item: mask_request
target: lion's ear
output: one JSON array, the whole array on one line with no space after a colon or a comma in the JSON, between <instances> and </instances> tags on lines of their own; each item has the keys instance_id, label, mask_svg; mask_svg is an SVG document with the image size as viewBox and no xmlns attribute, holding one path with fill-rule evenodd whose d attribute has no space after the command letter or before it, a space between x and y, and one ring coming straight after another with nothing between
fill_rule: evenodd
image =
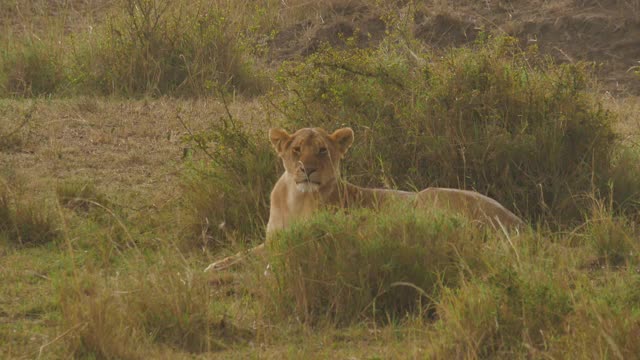
<instances>
[{"instance_id":1,"label":"lion's ear","mask_svg":"<svg viewBox=\"0 0 640 360\"><path fill-rule=\"evenodd\" d=\"M337 130L333 132L330 136L336 144L341 154L344 155L350 147L354 140L354 133L352 129L347 127L348 128L342 128Z\"/></svg>"},{"instance_id":2,"label":"lion's ear","mask_svg":"<svg viewBox=\"0 0 640 360\"><path fill-rule=\"evenodd\" d=\"M280 155L284 150L285 143L290 139L290 135L283 129L275 128L269 129L269 137L272 144L276 152Z\"/></svg>"}]
</instances>

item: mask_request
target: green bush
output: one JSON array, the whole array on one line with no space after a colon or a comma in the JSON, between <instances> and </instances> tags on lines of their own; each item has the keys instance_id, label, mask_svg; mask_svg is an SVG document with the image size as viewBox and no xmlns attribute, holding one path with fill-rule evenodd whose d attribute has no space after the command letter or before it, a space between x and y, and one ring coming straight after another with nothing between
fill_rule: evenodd
<instances>
[{"instance_id":1,"label":"green bush","mask_svg":"<svg viewBox=\"0 0 640 360\"><path fill-rule=\"evenodd\" d=\"M264 7L248 3L236 4L211 0L186 1L154 0L122 0L106 12L107 20L88 27L88 31L70 34L53 19L43 25L43 29L28 35L9 33L0 37L0 96L29 96L86 94L130 96L153 95L198 96L217 95L221 89L253 95L263 92L269 82L255 64L263 50L256 41L262 31L269 31Z\"/></svg>"},{"instance_id":2,"label":"green bush","mask_svg":"<svg viewBox=\"0 0 640 360\"><path fill-rule=\"evenodd\" d=\"M526 230L515 236L496 235L471 226L463 219L440 213L423 213L401 207L375 211L365 209L321 213L309 220L276 234L269 248L270 278L262 275L264 268L257 267L263 305L279 320L295 317L306 323L352 324L373 319L436 319L425 329L425 356L429 358L520 358L532 355L572 353L577 357L592 357L596 354L633 354L638 348L629 332L636 333L639 324L637 259L635 246L625 242L622 250L627 267L592 267L591 240L602 241L602 248L618 251L620 244L602 235L616 227L629 240L634 227L628 223L608 221L581 226L568 235ZM585 238L584 247L575 245L573 238L577 234Z\"/></svg>"},{"instance_id":3,"label":"green bush","mask_svg":"<svg viewBox=\"0 0 640 360\"><path fill-rule=\"evenodd\" d=\"M594 242L602 242L596 252L618 250L621 243L611 240L611 235L616 237L633 232L634 227L620 219L614 221L609 213L603 211L585 228L581 226L573 230L572 234L544 234L544 231L526 232L507 241L489 241L478 256L485 267L472 272L458 287L446 287L437 301L435 311L439 320L434 327L429 341L434 345L428 357L439 358L479 357L519 358L534 354L573 354L572 358L583 358L615 351L630 355L637 347L626 332L638 328L638 298L640 294L634 285L640 280L637 271L637 259L632 256L635 250L624 254L628 267L594 267L591 262L593 251L588 248ZM572 238L576 233L585 238L584 247L575 245Z\"/></svg>"},{"instance_id":4,"label":"green bush","mask_svg":"<svg viewBox=\"0 0 640 360\"><path fill-rule=\"evenodd\" d=\"M274 152L271 148L266 132L251 133L234 119L227 120L221 119L220 123L213 124L210 129L189 139L208 155L203 161L192 161L183 182L186 205L190 214L188 222L193 234L202 238L205 244L212 242L214 246L237 241L244 243L257 239L262 242L269 214L269 194L279 175L278 161Z\"/></svg>"},{"instance_id":5,"label":"green bush","mask_svg":"<svg viewBox=\"0 0 640 360\"><path fill-rule=\"evenodd\" d=\"M278 107L287 116L283 123L292 129L305 126L321 126L331 129L347 124L356 130L356 143L345 162L348 176L360 185L398 185L405 188L436 186L473 189L491 196L519 214L533 220L540 219L556 223L579 220L584 206L581 194L606 192L614 170L619 151L612 128L615 116L604 109L589 92L589 69L585 64L555 65L532 51L520 51L512 38L499 37L480 41L469 47L448 50L441 58L420 53L418 61L403 48L387 41L377 49L350 49L345 51L327 48L309 57L301 64L285 64L278 73L278 80L286 95ZM619 203L637 194L640 185L637 180L625 183L625 188L613 186Z\"/></svg>"},{"instance_id":6,"label":"green bush","mask_svg":"<svg viewBox=\"0 0 640 360\"><path fill-rule=\"evenodd\" d=\"M115 94L128 96L149 94L154 95L168 94L190 96L217 94L218 87L240 91L246 94L254 94L262 90L263 81L251 65L244 42L242 29L232 21L228 8L211 1L181 2L176 3L166 0L125 0L122 9L94 34L88 34L78 42L74 82L105 94Z\"/></svg>"},{"instance_id":7,"label":"green bush","mask_svg":"<svg viewBox=\"0 0 640 360\"><path fill-rule=\"evenodd\" d=\"M321 212L307 222L297 224L275 236L270 245L270 260L275 280L263 282L268 288L268 301L280 315L294 314L303 321L313 324L325 320L346 324L369 318L378 319L397 319L409 312L429 311L441 286L455 286L466 269L482 267L474 258L483 246L485 235L484 231L468 224L463 219L442 213L419 213L399 204L378 212L367 209L355 209L348 212Z\"/></svg>"}]
</instances>

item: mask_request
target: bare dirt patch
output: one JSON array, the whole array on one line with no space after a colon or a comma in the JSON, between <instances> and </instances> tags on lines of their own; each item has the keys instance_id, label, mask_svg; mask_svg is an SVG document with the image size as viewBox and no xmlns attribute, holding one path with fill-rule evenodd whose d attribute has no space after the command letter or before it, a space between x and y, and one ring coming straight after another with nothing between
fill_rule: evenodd
<instances>
[{"instance_id":1,"label":"bare dirt patch","mask_svg":"<svg viewBox=\"0 0 640 360\"><path fill-rule=\"evenodd\" d=\"M329 44L333 46L343 46L347 38L355 38L355 42L361 47L374 46L381 41L385 34L386 26L382 19L380 11L362 1L327 1L322 7L316 8L310 7L310 16L285 28L277 34L272 43L272 60L278 62L284 60L300 58L311 54L316 51L324 44Z\"/></svg>"},{"instance_id":2,"label":"bare dirt patch","mask_svg":"<svg viewBox=\"0 0 640 360\"><path fill-rule=\"evenodd\" d=\"M50 184L63 179L91 179L99 186L107 190L124 190L139 193L157 192L175 195L175 189L179 184L178 178L190 145L184 141L188 131L178 119L178 114L193 131L202 131L213 121L218 121L226 112L221 102L209 99L189 101L163 98L156 100L119 101L87 98L69 100L43 101L5 101L0 104L5 124L18 124L27 114L30 118L26 126L20 130L19 145L0 151L0 176L28 179L29 186L35 189L50 188ZM260 118L260 104L251 101L229 105L231 114L245 119Z\"/></svg>"}]
</instances>

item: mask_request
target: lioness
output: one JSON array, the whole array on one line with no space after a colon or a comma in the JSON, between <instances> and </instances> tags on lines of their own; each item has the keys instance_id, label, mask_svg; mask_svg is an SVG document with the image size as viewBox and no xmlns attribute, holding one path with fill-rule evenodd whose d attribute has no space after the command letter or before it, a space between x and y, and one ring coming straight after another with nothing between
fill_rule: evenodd
<instances>
[{"instance_id":1,"label":"lioness","mask_svg":"<svg viewBox=\"0 0 640 360\"><path fill-rule=\"evenodd\" d=\"M294 221L309 217L322 206L330 206L345 208L356 206L367 207L377 207L394 198L405 199L414 203L416 208L446 208L462 214L481 223L506 230L516 228L524 224L519 218L495 200L474 191L444 188L428 188L417 193L396 190L363 188L349 183L340 178L339 164L354 140L354 134L352 128L341 128L330 134L321 128L303 128L291 135L282 129L270 129L269 134L270 140L276 152L283 162L285 170L273 188L270 200L270 215L266 230L268 243L271 234L290 225ZM264 249L264 243L246 252L242 252L211 264L205 271L223 269L241 260L245 254L260 252Z\"/></svg>"}]
</instances>

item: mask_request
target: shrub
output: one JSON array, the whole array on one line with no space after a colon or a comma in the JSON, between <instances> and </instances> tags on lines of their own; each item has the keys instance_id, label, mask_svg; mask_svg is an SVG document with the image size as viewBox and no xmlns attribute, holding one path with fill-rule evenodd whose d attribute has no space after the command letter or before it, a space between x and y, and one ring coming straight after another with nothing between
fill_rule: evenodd
<instances>
[{"instance_id":1,"label":"shrub","mask_svg":"<svg viewBox=\"0 0 640 360\"><path fill-rule=\"evenodd\" d=\"M615 116L603 108L588 91L589 69L585 64L555 65L532 51L523 52L517 48L514 39L499 37L480 41L469 47L449 50L441 58L419 53L419 62L403 48L387 40L379 49L350 49L346 51L327 48L298 65L286 64L279 71L278 80L286 95L278 109L287 115L284 124L289 127L322 126L332 129L347 124L356 129L356 144L345 162L348 174L362 185L398 185L419 188L434 186L474 189L491 196L525 217L559 223L579 220L584 205L579 194L605 191L611 178L618 151L612 126ZM633 189L613 187L619 203L636 194L640 184L632 183Z\"/></svg>"},{"instance_id":2,"label":"shrub","mask_svg":"<svg viewBox=\"0 0 640 360\"><path fill-rule=\"evenodd\" d=\"M480 252L475 255L482 267L471 268L464 280L454 287L445 287L436 301L435 310L438 320L432 329L429 340L433 344L427 357L440 358L518 358L544 351L550 341L566 333L565 321L575 310L575 290L582 279L577 279L569 272L576 267L575 249L566 247L561 239L554 239L540 229L536 231L525 231L518 236L490 238Z\"/></svg>"},{"instance_id":3,"label":"shrub","mask_svg":"<svg viewBox=\"0 0 640 360\"><path fill-rule=\"evenodd\" d=\"M418 213L400 204L379 212L359 208L348 212L322 212L307 222L297 224L275 236L271 242L270 259L275 280L264 282L268 288L268 300L281 315L294 314L304 322L315 323L325 319L339 323L352 323L366 318L383 319L397 319L409 312L428 311L441 285L454 286L467 267L477 267L474 257L483 246L485 232L467 224L464 220L442 213Z\"/></svg>"},{"instance_id":4,"label":"shrub","mask_svg":"<svg viewBox=\"0 0 640 360\"><path fill-rule=\"evenodd\" d=\"M89 34L79 42L79 50L76 57L75 81L106 94L133 95L149 94L154 95L166 94L194 96L216 93L217 87L238 90L248 95L261 91L262 81L248 59L244 46L243 29L233 22L228 8L212 1L180 2L176 3L166 0L126 0L122 10L115 15L95 34Z\"/></svg>"},{"instance_id":5,"label":"shrub","mask_svg":"<svg viewBox=\"0 0 640 360\"><path fill-rule=\"evenodd\" d=\"M269 214L269 194L278 176L278 162L265 133L252 134L232 118L212 125L210 129L190 139L208 154L206 161L193 161L183 183L186 203L190 213L190 226L195 234L203 237L205 244L213 240L215 245L226 244L233 241L248 242L255 238L263 239L265 229Z\"/></svg>"}]
</instances>

